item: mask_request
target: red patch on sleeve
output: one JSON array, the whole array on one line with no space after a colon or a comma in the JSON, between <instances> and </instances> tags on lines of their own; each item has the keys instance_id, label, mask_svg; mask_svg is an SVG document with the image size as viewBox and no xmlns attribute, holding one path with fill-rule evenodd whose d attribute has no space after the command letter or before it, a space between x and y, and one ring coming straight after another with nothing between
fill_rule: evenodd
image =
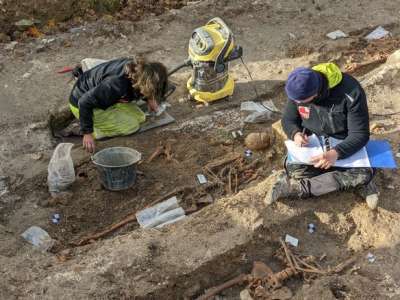
<instances>
[{"instance_id":1,"label":"red patch on sleeve","mask_svg":"<svg viewBox=\"0 0 400 300\"><path fill-rule=\"evenodd\" d=\"M298 106L298 111L302 119L309 119L310 115L310 108L308 107L302 106Z\"/></svg>"}]
</instances>

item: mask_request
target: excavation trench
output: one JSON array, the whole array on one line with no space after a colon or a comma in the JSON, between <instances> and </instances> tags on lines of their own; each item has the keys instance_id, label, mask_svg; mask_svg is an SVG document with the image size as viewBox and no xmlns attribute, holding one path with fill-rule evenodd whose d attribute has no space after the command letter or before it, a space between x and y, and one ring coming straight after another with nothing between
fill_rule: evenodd
<instances>
[{"instance_id":1,"label":"excavation trench","mask_svg":"<svg viewBox=\"0 0 400 300\"><path fill-rule=\"evenodd\" d=\"M146 230L135 228L125 234L86 246L63 251L58 254L60 262L54 265L53 271L57 276L50 275L38 284L46 285L47 280L51 280L53 284L46 290L48 296L57 294L56 286L65 286L64 295L79 298L78 291L84 288L91 297L106 297L113 299L134 297L138 299L194 299L204 293L206 289L222 283L242 273L249 274L254 261L263 261L277 273L286 266L273 256L280 247L279 239L290 234L300 239L299 252L319 258L325 256L325 260L320 261L324 268L337 265L351 255L344 246L355 232L353 220L333 219L326 224L321 216L326 215L330 217L346 215L357 203L351 194L344 194L339 201L335 195L313 202L302 202L284 201L273 206L266 207L262 199L272 183L273 178L267 178L251 185L234 195L223 196L214 203L199 210L184 220L158 230ZM298 292L302 285L301 277L294 277L284 284L294 292ZM223 292L228 299L235 299L244 285L238 285ZM314 235L307 232L307 224L313 222L317 227L317 231ZM320 205L322 200L326 205ZM335 229L343 228L340 232ZM78 263L80 267L74 268Z\"/></svg>"},{"instance_id":2,"label":"excavation trench","mask_svg":"<svg viewBox=\"0 0 400 300\"><path fill-rule=\"evenodd\" d=\"M21 198L35 196L48 213L48 222L40 225L58 242L54 250L58 262L51 271L58 277L44 277L36 286L50 287L47 292L49 297L58 295L57 286L69 286L63 290L64 296L80 298L76 291L85 290L92 297L155 299L191 299L202 295L206 289L222 283L242 273L250 273L254 261L263 261L276 272L286 267L273 256L280 246L279 240L289 233L300 240L299 249L302 253L316 257L326 257L321 263L323 267L333 266L352 256L348 249L360 250L367 245L381 244L381 239L368 239L360 229L375 222L362 223L370 217L365 207L350 193L330 195L309 201L299 202L287 200L268 208L264 204L263 199L273 180L269 176L282 167L284 137L278 124L269 123L242 127L241 118L237 103L232 103L236 105L218 111L206 110L199 114L192 112L191 117L167 127L127 137L112 139L99 143L99 150L107 147L122 146L134 148L142 153L143 161L138 165L139 175L137 183L130 189L120 192L111 192L102 188L98 180L95 167L81 149L75 149L74 156L77 178L71 189L71 195L54 199L48 196L45 175L32 178L18 193ZM77 246L82 239L102 231L156 202L162 201L172 195L177 195L180 204L189 217L159 230L142 230L135 219L97 239L87 239L83 246ZM268 132L271 137L268 148L254 152L248 158L245 154L244 137L251 132ZM303 281L301 277L295 277L284 284L297 294L301 292ZM221 293L229 299L235 299L246 285L237 285ZM202 185L196 179L197 174L205 174L209 183ZM51 223L51 216L55 213L61 214L60 224ZM318 230L313 234L308 233L307 227L312 222ZM233 137L232 132L241 129L244 135ZM159 147L170 150L153 155ZM382 231L386 226L384 222L378 226ZM81 267L77 272L74 268L78 263ZM392 214L385 211L388 221ZM65 140L79 143L79 139ZM392 238L392 234L387 233L388 241Z\"/></svg>"},{"instance_id":3,"label":"excavation trench","mask_svg":"<svg viewBox=\"0 0 400 300\"><path fill-rule=\"evenodd\" d=\"M73 154L76 167L76 180L67 194L54 198L49 196L46 191L46 178L40 176L32 180L28 185L39 187L35 193L40 193L39 205L48 209L49 221L45 228L58 242L54 252L93 242L95 238L84 239L109 228L114 224L124 220L128 216L132 216L138 211L173 196L177 196L180 205L188 215L195 213L207 206L217 202L223 197L234 195L268 176L273 169L280 168L282 149L274 145L275 137L269 123L259 126L248 126L241 130L243 135L236 134L234 139L232 132L240 129L240 114L235 108L216 112L158 130L135 135L131 137L114 139L102 142L100 147L119 146L131 147L141 152L143 158L138 167L138 179L132 188L119 192L108 191L102 187L99 181L96 168L87 155L82 154L78 148ZM267 148L260 151L253 151L249 157L245 155L244 137L251 131L267 132L270 140ZM127 233L140 228L134 217L130 221L116 230L106 234L99 239L108 238ZM61 216L61 222L57 224L50 223L51 217L55 212ZM200 184L196 174L204 174L208 183ZM31 189L27 187L22 190L21 196ZM79 142L79 139L68 139L64 141Z\"/></svg>"},{"instance_id":4,"label":"excavation trench","mask_svg":"<svg viewBox=\"0 0 400 300\"><path fill-rule=\"evenodd\" d=\"M236 91L241 93L228 104L222 101L204 109L183 105L180 94L173 98L172 114L181 122L167 128L129 137L117 138L99 143L99 149L114 146L132 147L143 154L138 183L131 189L117 193L104 190L99 184L95 168L80 147L73 150L77 177L69 196L53 199L47 194L46 171L52 141L41 137L48 137L48 130L38 128L26 133L18 126L10 130L4 129L4 144L20 140L33 145L23 151L24 159L17 166L28 170L29 181L12 168L6 168L17 174L9 189L18 196L1 206L2 240L0 259L3 265L0 296L5 292L4 298L53 299L195 299L207 289L225 282L241 273L249 273L254 261L263 261L276 272L286 267L273 256L280 246L279 239L289 234L299 239L298 252L318 257L323 268L336 265L349 257L359 255L358 268L332 281L307 278L320 292L305 296L304 278L296 277L285 283L292 291L295 299L340 299L392 298L396 296L398 273L396 268L400 230L396 192L399 180L396 172L377 175L383 201L376 212L370 212L364 203L352 193L336 194L304 201L283 200L269 207L264 206L263 199L272 182L272 170L281 168L282 154L275 138L271 147L254 153L249 160L244 157L243 139L232 139L231 131L241 128L238 111L241 101L249 100L254 93L247 81L238 83ZM203 15L204 21L216 13L232 23L240 43L246 47L251 70L261 78L259 91L269 94L280 110L285 100L281 81L279 94L273 87L294 67L308 64L309 58L287 61L279 54L289 44L297 45L291 51L297 57L312 50L300 45L319 45L321 38L332 29L322 25L319 31L300 36L288 22L282 22L281 18L296 18L298 24L307 24L308 14L299 14L297 4L287 4L292 10L248 3L244 11L241 3L227 7L223 0L220 6L195 7L196 15L184 9L181 16L174 11L162 18L132 27L133 32L120 31L129 39L107 39L93 56L126 55L124 51L113 51L112 44L123 50L131 40L141 40L140 30L147 37L180 33L198 25L198 15ZM398 28L384 26L396 37L366 44L363 37L374 28L351 33L349 38L337 41L327 41L311 65L333 60L355 75L363 75L382 62L387 55L399 47ZM86 236L103 230L180 187L191 187L176 193L189 218L158 230L141 228L133 221L95 241L78 248L73 243ZM228 164L236 169L249 166L258 176L247 182L243 173L237 186L231 169L216 168L215 172L224 183L203 190L196 180L196 174L205 173L203 166L227 157L238 152L238 159ZM389 86L387 77L366 87L371 114L396 111L396 76ZM32 224L42 227L58 242L53 254L42 254L17 236ZM54 56L54 69L74 61L78 53L87 53L87 35L73 36L74 43L63 59ZM185 58L186 52L175 52L187 42L178 38L163 44L152 55L156 59L170 58L168 64L176 63L173 53ZM19 94L9 94L11 99L33 91L38 82L48 82L50 86L60 86L61 82L49 80L54 72L52 67L48 71L34 73ZM161 144L171 146L172 159L162 154L151 161L146 161ZM223 299L239 299L239 293L245 286L239 285L220 293ZM268 33L274 46L268 54L257 41ZM24 72L26 63L12 60L18 70L9 80L17 82ZM349 30L363 26L363 20L342 25L338 17L335 27ZM376 11L370 22L375 25L383 24L382 12L369 5L370 11ZM2 157L5 162L21 151L16 145ZM270 123L259 127L245 126L243 133L266 130ZM399 141L395 130L391 135L385 131L388 139L397 147ZM377 256L376 263L368 263L364 249ZM197 203L206 194L213 196L213 203ZM137 48L142 51L159 47L150 38L150 45ZM60 224L53 224L50 219L55 212L61 215ZM239 68L233 67L236 77L246 76ZM39 61L48 61L47 53L37 55ZM282 40L288 34L297 37L288 43ZM33 161L30 154L42 153L43 157ZM307 228L311 222L317 230L311 234ZM392 255L378 253L394 247ZM65 122L61 119L52 124L53 129ZM330 12L344 15L339 6ZM211 175L205 174L210 182L218 181ZM5 32L14 39L15 29ZM33 108L36 102L31 100L26 109ZM38 176L33 176L39 168L43 172ZM217 107L222 110L218 115L213 112ZM231 190L227 179L231 172ZM21 109L20 118L28 115ZM40 91L41 100L48 95ZM247 31L247 27L256 28L260 30ZM310 32L313 26L302 29ZM317 8L327 9L325 4Z\"/></svg>"},{"instance_id":5,"label":"excavation trench","mask_svg":"<svg viewBox=\"0 0 400 300\"><path fill-rule=\"evenodd\" d=\"M361 221L369 218L368 212L351 193L318 198L312 201L298 202L287 200L270 207L264 205L263 199L273 180L269 176L282 167L284 137L278 123L258 125L242 127L239 110L235 107L216 111L209 111L164 128L128 137L116 138L99 143L99 150L110 146L124 146L134 148L142 153L144 161L138 166L139 178L133 188L120 192L111 192L102 188L98 180L95 167L81 149L75 149L74 156L77 177L68 196L54 199L48 196L45 175L34 177L19 192L20 198L35 196L48 213L48 222L40 225L58 242L55 248L57 262L48 277L43 277L35 287L46 286L48 298L59 294L57 287L63 286L63 296L79 299L78 291L83 290L92 297L152 299L191 299L202 295L206 289L222 283L242 273L250 273L254 261L263 261L276 272L286 267L273 256L280 246L279 240L289 233L300 240L299 252L317 257L326 257L321 264L325 267L337 265L352 255L348 249L360 250L366 244L373 245L381 240L368 240L358 228L366 225ZM96 240L87 239L81 246L76 243L87 237L102 231L140 210L171 195L176 195L189 218L158 230L142 230L133 218L126 224ZM232 132L241 129L245 137L250 132L269 132L271 139L268 148L253 152L250 158L245 156L244 137L233 138ZM295 293L301 293L303 281L300 277L295 277L284 284ZM235 299L246 285L237 285L221 293L229 299ZM205 174L209 184L201 186L196 179L197 174ZM60 224L51 223L51 216L55 213L61 214ZM311 222L317 226L317 232L311 235L306 228ZM154 156L155 150L161 146L170 152ZM198 201L211 195L212 201ZM79 139L65 140L79 143ZM382 230L386 224L379 224Z\"/></svg>"},{"instance_id":6,"label":"excavation trench","mask_svg":"<svg viewBox=\"0 0 400 300\"><path fill-rule=\"evenodd\" d=\"M224 282L240 274L250 274L254 261L263 261L277 273L286 266L273 256L280 247L279 239L289 233L302 239L301 250L318 258L326 253L338 237L335 233L316 237L317 242L327 243L326 247L311 247L313 237L307 236L307 222L316 222L315 210L318 204L302 206L284 203L273 207L266 207L263 199L273 180L272 171L280 168L283 154L283 138L279 123L265 125L257 128L244 128L244 135L251 131L263 130L271 134L270 147L261 151L254 151L250 158L243 155L246 149L241 139L232 139L232 120L241 116L230 110L206 116L159 131L144 133L134 137L105 141L102 147L120 144L137 149L143 153L144 160L139 166L139 179L133 188L122 192L110 192L101 187L93 164L83 157L76 167L77 180L72 187L70 196L56 199L46 198L41 204L48 207L50 214L59 212L62 221L58 224L49 223L45 228L58 243L54 251L60 265L55 267L60 272L55 285L68 283L72 288L65 293L76 298L75 288L82 285L94 297L106 295L110 298L133 297L140 299L191 299L200 296L206 289ZM142 230L134 220L95 241L88 238L83 247L77 247L76 243L89 235L100 232L150 204L175 194L189 217L182 221L158 230ZM82 268L79 283L71 279L68 266L77 262L81 262ZM242 284L223 291L224 296L235 298L246 285ZM170 155L152 155L161 142L171 148ZM294 292L300 289L302 281L295 277L284 284ZM336 249L326 261L336 265L345 251ZM209 182L201 186L196 179L196 174L205 174ZM217 131L203 126L218 119ZM106 293L93 286L99 285L112 285ZM206 196L212 196L212 203L198 201ZM351 225L341 239L349 237L353 230ZM330 232L323 226L318 226L321 232ZM329 207L327 211L334 211L335 207ZM342 211L350 207L343 206ZM237 174L237 182L233 174Z\"/></svg>"},{"instance_id":7,"label":"excavation trench","mask_svg":"<svg viewBox=\"0 0 400 300\"><path fill-rule=\"evenodd\" d=\"M80 291L85 290L85 295L94 298L179 299L183 298L192 299L202 295L206 289L222 283L242 273L249 273L254 261L263 261L276 272L286 267L273 256L280 246L279 239L289 234L299 239L299 252L319 258L326 257L320 263L322 267L335 266L354 254L348 250L359 251L368 245L384 246L396 239L388 224L394 217L394 213L386 210L379 211L384 216L378 225L363 204L351 193L335 194L308 201L285 200L267 208L262 200L271 186L273 169L280 169L283 152L283 134L277 123L258 126L246 126L243 130L244 136L253 131L271 131L270 147L260 151L254 151L251 157L246 157L242 138L234 139L231 132L240 129L240 115L237 109L226 109L180 122L162 129L148 132L130 137L117 138L100 143L98 147L127 146L142 152L144 161L139 165L140 174L137 184L131 189L121 192L110 192L100 186L94 166L80 148L74 151L77 179L71 189L71 196L54 200L48 196L45 176L36 177L19 191L21 197L28 197L33 190L48 213L48 224L41 224L58 243L55 249L56 258L48 275L41 275L32 288L38 296L43 296L41 286L49 299L58 297L60 285L64 296L76 299L82 298ZM168 194L176 189L181 205L190 217L159 230L142 230L134 220L96 241L89 241L89 245L77 247L73 244L82 238L105 229ZM303 278L295 277L284 284L294 293L301 293L303 288ZM246 285L238 285L223 292L228 299L235 299ZM212 185L208 188L202 187L195 178L198 173L205 174ZM170 148L170 155L162 154L148 160L161 143L166 148ZM380 235L374 238L368 237L368 226L374 226L374 231L383 232L384 240ZM237 185L232 175L230 187L227 176L242 168ZM51 224L50 219L53 213L61 214L60 224ZM208 194L212 195L213 203L199 203L198 200ZM317 228L316 233L309 233L307 227L312 222ZM205 171L205 166L218 166L212 169L217 178ZM235 157L225 164L216 165L229 157ZM346 291L353 292L352 287L346 286ZM246 175L245 170L253 170Z\"/></svg>"}]
</instances>

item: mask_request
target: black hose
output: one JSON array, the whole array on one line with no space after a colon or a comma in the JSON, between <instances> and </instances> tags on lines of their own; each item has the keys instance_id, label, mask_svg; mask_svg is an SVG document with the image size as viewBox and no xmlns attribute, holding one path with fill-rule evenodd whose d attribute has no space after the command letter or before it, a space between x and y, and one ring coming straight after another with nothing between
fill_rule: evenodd
<instances>
[{"instance_id":1,"label":"black hose","mask_svg":"<svg viewBox=\"0 0 400 300\"><path fill-rule=\"evenodd\" d=\"M170 76L182 68L187 66L191 66L191 61L188 59L186 60L181 64L177 66L170 71L168 73L168 77Z\"/></svg>"},{"instance_id":2,"label":"black hose","mask_svg":"<svg viewBox=\"0 0 400 300\"><path fill-rule=\"evenodd\" d=\"M250 78L250 84L253 88L255 92L257 101L258 100L261 100L258 93L257 88L256 88L254 80L251 73L249 69L245 63L242 57L240 57L241 61L247 72ZM279 111L277 111L273 110L267 106L265 105L260 101L259 103L266 109L271 112L274 113L279 114L283 114Z\"/></svg>"}]
</instances>

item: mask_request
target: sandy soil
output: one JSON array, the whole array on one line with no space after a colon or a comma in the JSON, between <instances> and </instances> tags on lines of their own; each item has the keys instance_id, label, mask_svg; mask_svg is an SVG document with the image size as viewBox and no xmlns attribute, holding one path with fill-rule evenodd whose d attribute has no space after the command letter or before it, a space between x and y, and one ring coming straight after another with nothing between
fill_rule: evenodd
<instances>
[{"instance_id":1,"label":"sandy soil","mask_svg":"<svg viewBox=\"0 0 400 300\"><path fill-rule=\"evenodd\" d=\"M131 299L190 299L200 295L205 289L228 280L241 272L250 272L253 260L262 260L276 271L283 266L272 256L279 247L278 239L288 233L300 239L299 251L316 257L327 256L321 263L323 267L334 266L349 257L357 258L354 266L337 275L319 277L307 282L300 278L290 280L286 285L292 290L294 299L400 299L398 246L400 229L400 208L397 197L400 181L397 171L384 170L378 174L381 201L379 211L371 212L357 196L350 192L300 202L286 200L271 207L265 207L262 199L272 179L263 179L279 168L282 152L277 143L265 151L254 152L253 160L260 160L254 169L259 171L259 177L238 187L237 193L228 193L223 186L210 191L216 201L211 205L200 205L185 221L159 231L139 230L137 224L131 223L102 240L87 246L75 248L70 243L85 235L102 229L149 203L178 186L195 184L195 176L205 164L233 152L244 153L243 140L232 140L230 131L242 127L245 133L268 130L271 123L243 127L239 112L240 101L255 99L253 87L242 64L232 63L232 72L237 81L237 90L232 98L207 107L197 108L195 103L186 101L185 82L190 72L186 69L171 78L179 87L171 99L171 113L177 120L176 124L142 134L99 142L99 149L116 145L132 147L142 152L146 160L161 141L170 142L177 162L168 162L162 157L138 166L141 173L136 186L128 191L113 193L101 188L89 158L79 146L79 140L67 140L77 143L73 155L78 177L71 190L73 196L56 202L49 197L46 184L46 167L54 145L62 140L52 137L47 121L65 107L70 87L67 76L57 75L56 71L85 57L109 58L142 53L171 67L186 59L187 43L191 30L216 15L223 17L236 33L237 42L245 48L245 59L252 73L261 98L272 99L279 109L284 105L283 80L294 67L330 60L337 62L343 70L352 70L354 64L373 62L358 69L354 74L362 81L368 96L372 123L377 123L373 138L387 138L397 152L399 144L399 119L397 115L386 115L400 110L397 100L399 96L400 69L394 61L385 66L372 61L399 49L398 1L383 1L348 3L325 1L300 2L296 1L210 1L193 4L136 22L104 18L46 36L48 40L25 38L9 51L0 44L0 142L0 173L9 176L9 193L0 198L0 299ZM18 237L30 225L42 226L59 242L53 253L40 253ZM367 44L362 37L377 25L383 25L392 32L392 38ZM184 209L190 210L200 195L190 192L180 195ZM332 41L323 35L337 28L349 33L349 38ZM226 290L221 295L222 299L238 299L243 286ZM52 213L60 213L63 221L57 226L50 222ZM307 232L308 223L315 223L317 230L313 235ZM369 251L375 255L376 261L371 263L365 258Z\"/></svg>"}]
</instances>

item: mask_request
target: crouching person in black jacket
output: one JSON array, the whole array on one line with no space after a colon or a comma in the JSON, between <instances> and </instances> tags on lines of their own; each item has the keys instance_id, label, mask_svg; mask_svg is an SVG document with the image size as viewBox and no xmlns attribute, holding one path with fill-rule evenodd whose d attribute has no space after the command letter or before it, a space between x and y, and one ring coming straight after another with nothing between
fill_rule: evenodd
<instances>
[{"instance_id":1,"label":"crouching person in black jacket","mask_svg":"<svg viewBox=\"0 0 400 300\"><path fill-rule=\"evenodd\" d=\"M314 133L322 138L321 144L330 137L343 140L335 146L326 150L322 155L311 158L312 165L308 165L291 162L287 157L285 163L286 172L282 170L277 176L277 181L267 194L265 200L268 205L281 198L290 197L305 198L322 195L336 191L346 190L354 188L364 197L370 209L376 209L378 201L378 194L375 184L371 181L375 171L371 168L340 168L334 167L336 160L349 157L366 145L369 139L369 119L367 103L365 93L358 81L349 75L342 73L336 65L331 63L317 65L312 68L297 68L289 76L285 88L288 98L287 104L282 119L282 126L287 136L299 146L306 146L310 135Z\"/></svg>"},{"instance_id":2,"label":"crouching person in black jacket","mask_svg":"<svg viewBox=\"0 0 400 300\"><path fill-rule=\"evenodd\" d=\"M83 135L83 147L90 152L95 152L95 139L132 134L140 128L140 124L145 121L145 115L135 103L141 99L147 101L149 111L157 111L160 103L164 98L167 88L167 70L163 64L156 62L137 61L129 58L122 58L102 63L80 74L71 92L70 99L70 107L72 112L80 121L80 130Z\"/></svg>"}]
</instances>

